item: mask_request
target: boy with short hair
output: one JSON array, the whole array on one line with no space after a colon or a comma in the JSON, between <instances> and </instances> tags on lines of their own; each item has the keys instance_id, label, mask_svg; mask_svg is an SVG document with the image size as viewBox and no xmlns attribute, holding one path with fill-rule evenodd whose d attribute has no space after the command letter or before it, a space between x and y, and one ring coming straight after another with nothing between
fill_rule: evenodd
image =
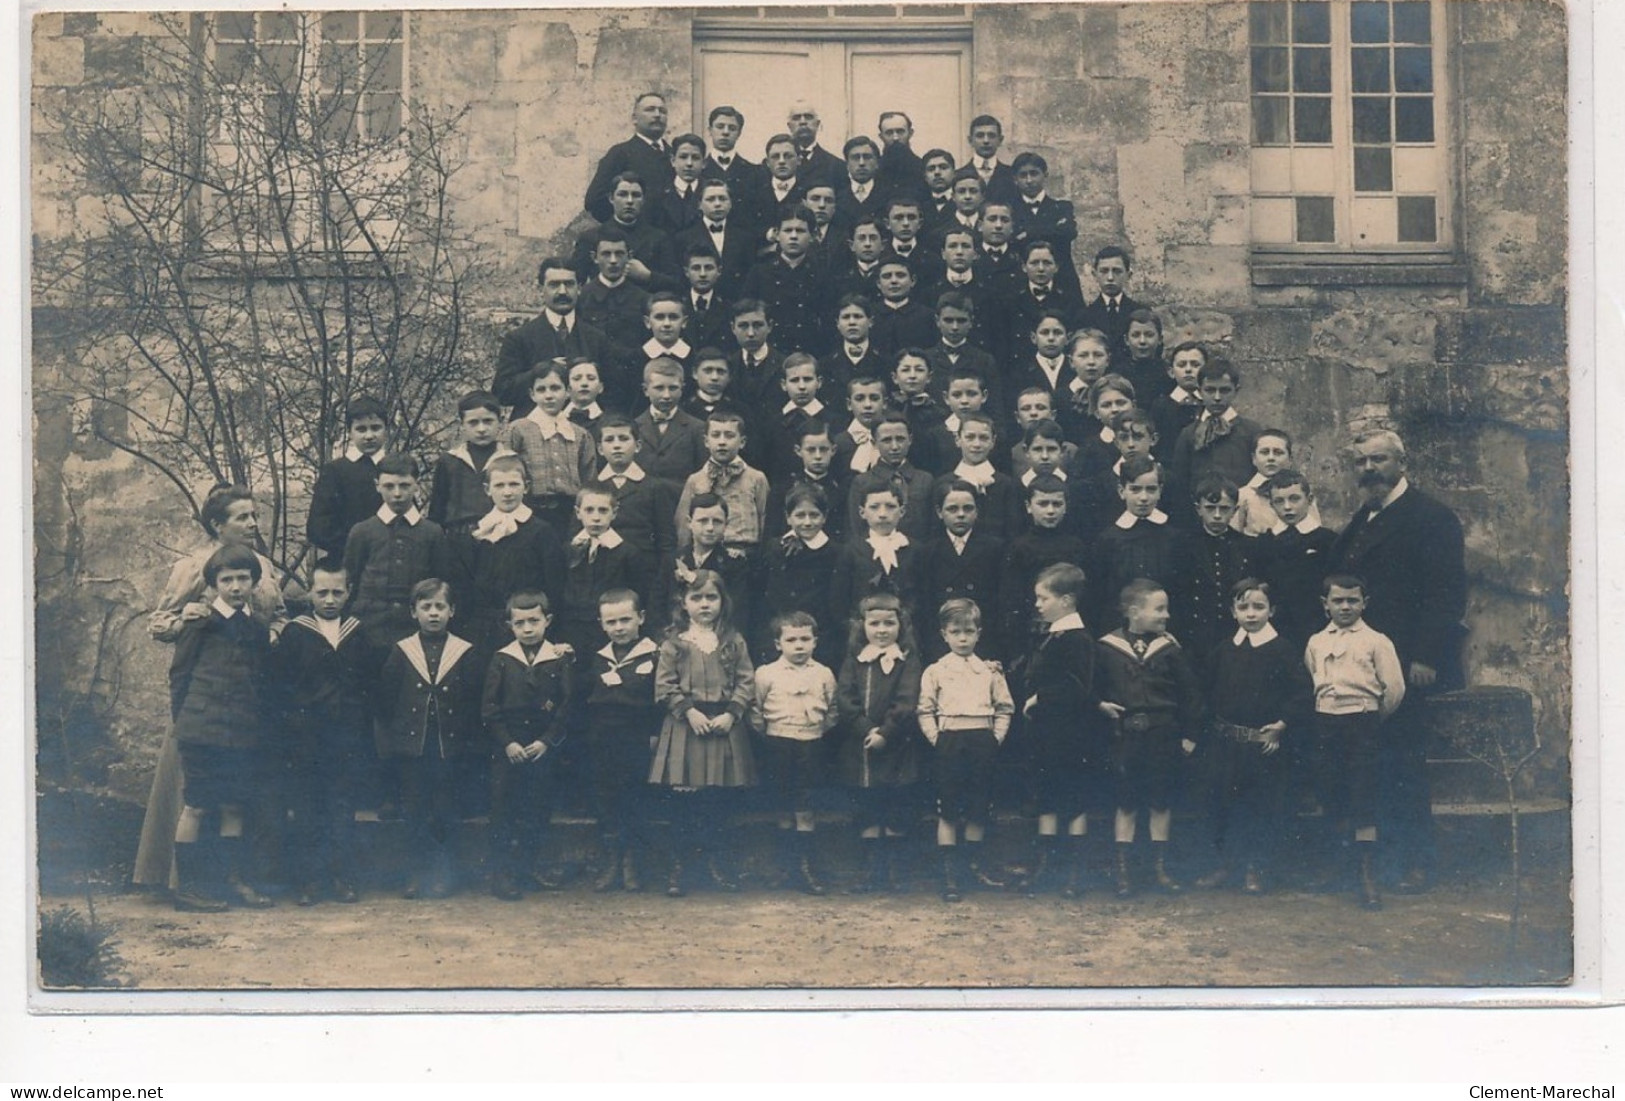
<instances>
[{"instance_id":1,"label":"boy with short hair","mask_svg":"<svg viewBox=\"0 0 1625 1101\"><path fill-rule=\"evenodd\" d=\"M882 357L893 357L900 349L916 347L923 350L934 343L938 336L934 311L912 298L916 283L915 271L909 262L893 254L882 256L876 267L875 279L880 298L873 324L872 339Z\"/></svg>"},{"instance_id":2,"label":"boy with short hair","mask_svg":"<svg viewBox=\"0 0 1625 1101\"><path fill-rule=\"evenodd\" d=\"M774 411L776 415L767 419L767 431L755 435L760 442L753 448L755 463L772 484L782 483L800 464L795 450L800 428L808 422L823 417L827 410L819 395L821 383L818 361L808 353L796 352L787 356L783 363L779 385L785 401Z\"/></svg>"},{"instance_id":3,"label":"boy with short hair","mask_svg":"<svg viewBox=\"0 0 1625 1101\"><path fill-rule=\"evenodd\" d=\"M687 318L687 306L683 297L674 292L662 291L650 295L645 305L642 323L651 336L641 345L640 351L647 361L669 357L687 369L694 350L683 336Z\"/></svg>"},{"instance_id":4,"label":"boy with short hair","mask_svg":"<svg viewBox=\"0 0 1625 1101\"><path fill-rule=\"evenodd\" d=\"M696 388L715 408L724 390L739 409L754 414L761 404L765 393L777 384L784 353L769 345L777 327L767 304L754 297L747 296L735 301L732 308L730 326L737 348L726 359L727 381L720 386L701 387L700 360L696 360ZM699 410L691 409L698 416Z\"/></svg>"},{"instance_id":5,"label":"boy with short hair","mask_svg":"<svg viewBox=\"0 0 1625 1101\"><path fill-rule=\"evenodd\" d=\"M869 298L862 294L850 293L839 298L835 316L835 329L840 338L840 347L826 355L819 361L819 373L827 394L844 396L849 379L878 374L884 372L884 360L871 337L873 322L873 307Z\"/></svg>"},{"instance_id":6,"label":"boy with short hair","mask_svg":"<svg viewBox=\"0 0 1625 1101\"><path fill-rule=\"evenodd\" d=\"M1238 490L1238 506L1231 525L1247 537L1262 537L1275 528L1279 520L1269 501L1267 486L1271 478L1293 466L1292 438L1283 428L1265 428L1259 432L1254 445L1253 458L1254 475ZM1321 519L1318 508L1311 499L1307 517L1319 525Z\"/></svg>"},{"instance_id":7,"label":"boy with short hair","mask_svg":"<svg viewBox=\"0 0 1625 1101\"><path fill-rule=\"evenodd\" d=\"M1156 883L1166 893L1182 889L1167 869L1165 855L1172 823L1171 805L1182 757L1194 752L1202 715L1200 684L1180 644L1168 633L1169 609L1167 590L1157 581L1139 577L1122 588L1118 602L1124 625L1101 637L1096 655L1098 709L1111 723L1108 754L1114 786L1117 897L1126 898L1134 892L1129 863L1140 809L1147 809Z\"/></svg>"},{"instance_id":8,"label":"boy with short hair","mask_svg":"<svg viewBox=\"0 0 1625 1101\"><path fill-rule=\"evenodd\" d=\"M390 455L379 463L375 490L384 502L373 515L354 525L345 544L343 564L353 590L349 611L362 622L369 644L381 651L412 632L414 619L411 596L414 586L428 577L447 577L455 572L446 536L438 524L422 516L416 505L417 464L410 455Z\"/></svg>"},{"instance_id":9,"label":"boy with short hair","mask_svg":"<svg viewBox=\"0 0 1625 1101\"><path fill-rule=\"evenodd\" d=\"M1145 305L1128 296L1126 289L1131 276L1131 262L1127 251L1118 245L1107 245L1097 251L1092 262L1092 270L1099 292L1098 296L1085 307L1078 320L1081 325L1105 333L1110 341L1113 363L1119 367L1129 361L1125 339L1131 314Z\"/></svg>"},{"instance_id":10,"label":"boy with short hair","mask_svg":"<svg viewBox=\"0 0 1625 1101\"><path fill-rule=\"evenodd\" d=\"M409 594L415 631L392 645L378 680L376 742L379 756L395 765L408 837L409 860L414 861L401 897L415 899L425 892L432 898L446 898L455 888L451 835L462 817L457 798L467 765L485 755L485 742L476 736L483 670L470 655L472 644L447 630L455 612L449 584L433 576L415 583Z\"/></svg>"},{"instance_id":11,"label":"boy with short hair","mask_svg":"<svg viewBox=\"0 0 1625 1101\"><path fill-rule=\"evenodd\" d=\"M1115 417L1112 446L1118 458L1110 465L1091 470L1083 461L1084 451L1078 451L1067 479L1069 509L1074 530L1090 545L1123 512L1123 505L1119 490L1119 477L1123 464L1136 457L1153 457L1158 441L1155 425L1149 416L1139 410L1131 409Z\"/></svg>"},{"instance_id":12,"label":"boy with short hair","mask_svg":"<svg viewBox=\"0 0 1625 1101\"><path fill-rule=\"evenodd\" d=\"M916 463L937 477L947 473L959 462L958 435L962 414L984 412L988 394L986 381L978 371L968 366L958 366L950 369L942 397L947 412L941 423L930 425L917 449ZM990 459L998 469L1004 469L1004 464L996 459Z\"/></svg>"},{"instance_id":13,"label":"boy with short hair","mask_svg":"<svg viewBox=\"0 0 1625 1101\"><path fill-rule=\"evenodd\" d=\"M509 445L524 464L530 482L528 504L561 533L569 530L570 509L576 494L596 473L596 449L589 432L572 423L565 412L569 395L565 365L555 360L538 364L531 373L528 391L534 406L529 413L509 425Z\"/></svg>"},{"instance_id":14,"label":"boy with short hair","mask_svg":"<svg viewBox=\"0 0 1625 1101\"><path fill-rule=\"evenodd\" d=\"M1348 837L1350 829L1358 857L1360 906L1369 910L1382 909L1373 860L1377 834L1377 798L1381 725L1398 708L1406 693L1404 674L1392 641L1363 622L1367 597L1363 580L1348 574L1332 574L1323 584L1323 606L1331 623L1309 640L1303 659L1314 681L1315 713L1311 750L1317 799L1334 831Z\"/></svg>"},{"instance_id":15,"label":"boy with short hair","mask_svg":"<svg viewBox=\"0 0 1625 1101\"><path fill-rule=\"evenodd\" d=\"M651 548L657 561L663 562L676 548L675 510L679 492L678 484L645 471L637 460L641 447L632 421L621 414L606 414L597 427L598 450L603 462L595 483L612 491L616 509L614 528L635 547Z\"/></svg>"},{"instance_id":16,"label":"boy with short hair","mask_svg":"<svg viewBox=\"0 0 1625 1101\"><path fill-rule=\"evenodd\" d=\"M263 749L264 724L271 701L268 675L273 653L268 629L252 619L247 607L262 570L256 553L245 547L221 546L203 565L203 583L217 594L204 617L185 621L176 642L169 673L171 715L183 773L183 807L175 829L176 909L185 912L221 912L229 906L216 892L216 878L224 879L229 898L255 909L274 905L244 878L242 843L246 810L265 801L262 795L269 773ZM201 837L206 815L216 814L218 840ZM274 822L255 822L256 828L274 828Z\"/></svg>"},{"instance_id":17,"label":"boy with short hair","mask_svg":"<svg viewBox=\"0 0 1625 1101\"><path fill-rule=\"evenodd\" d=\"M826 516L825 532L837 543L844 541L846 530L847 498L850 472L835 465L836 437L823 419L813 418L803 423L796 432L792 448L798 466L792 474L770 485L764 543L779 539L787 531L785 506L789 495L798 488L817 488L825 500Z\"/></svg>"},{"instance_id":18,"label":"boy with short hair","mask_svg":"<svg viewBox=\"0 0 1625 1101\"><path fill-rule=\"evenodd\" d=\"M1150 457L1140 456L1123 461L1117 475L1118 492L1124 511L1096 537L1089 560L1096 570L1091 617L1095 623L1110 622L1119 594L1132 580L1149 579L1165 587L1181 582L1188 559L1183 535L1169 521L1169 516L1158 507L1164 491L1163 469Z\"/></svg>"},{"instance_id":19,"label":"boy with short hair","mask_svg":"<svg viewBox=\"0 0 1625 1101\"><path fill-rule=\"evenodd\" d=\"M1181 580L1181 638L1197 664L1204 667L1222 641L1235 631L1231 592L1237 582L1256 573L1254 541L1236 531L1230 522L1236 510L1237 493L1235 484L1221 477L1208 477L1199 483L1192 494L1201 529L1185 542L1190 558Z\"/></svg>"},{"instance_id":20,"label":"boy with short hair","mask_svg":"<svg viewBox=\"0 0 1625 1101\"><path fill-rule=\"evenodd\" d=\"M933 278L933 259L920 244L919 235L924 223L919 200L912 195L902 194L890 197L885 206L885 226L888 236L887 245L889 252L909 265L917 280Z\"/></svg>"},{"instance_id":21,"label":"boy with short hair","mask_svg":"<svg viewBox=\"0 0 1625 1101\"><path fill-rule=\"evenodd\" d=\"M747 275L741 288L741 300L757 300L763 305L779 343L790 351L807 351L817 355L828 351L830 342L822 331L823 320L828 314L828 289L823 266L809 257L812 235L813 216L804 206L784 209L773 222L776 228L775 254L769 259L754 266Z\"/></svg>"},{"instance_id":22,"label":"boy with short hair","mask_svg":"<svg viewBox=\"0 0 1625 1101\"><path fill-rule=\"evenodd\" d=\"M323 466L313 487L307 522L307 539L322 555L343 558L348 536L354 526L376 511L382 503L377 490L378 463L384 460L387 434L385 409L381 403L369 397L359 397L350 402L345 411L346 449L341 457L330 461Z\"/></svg>"},{"instance_id":23,"label":"boy with short hair","mask_svg":"<svg viewBox=\"0 0 1625 1101\"><path fill-rule=\"evenodd\" d=\"M793 485L778 503L782 535L766 544L759 566L758 587L763 593L752 634L758 653L769 655L773 652L771 632L766 630L773 616L793 611L804 611L836 621L830 612L833 573L842 547L826 528L834 508L820 486L804 482ZM814 657L833 668L839 663L845 640L839 630L821 632Z\"/></svg>"},{"instance_id":24,"label":"boy with short hair","mask_svg":"<svg viewBox=\"0 0 1625 1101\"><path fill-rule=\"evenodd\" d=\"M751 726L762 733L766 770L777 788L781 840L788 832L791 843L781 855L781 865L787 872L792 863L798 875L800 889L811 896L827 893L817 870L814 847L815 820L810 791L821 782L821 754L824 736L835 724L836 679L829 668L813 659L818 637L817 620L807 611L793 610L774 616L770 628L780 658L756 668L750 716Z\"/></svg>"},{"instance_id":25,"label":"boy with short hair","mask_svg":"<svg viewBox=\"0 0 1625 1101\"><path fill-rule=\"evenodd\" d=\"M687 287L683 300L686 312L681 338L693 349L724 345L731 340L729 312L732 304L723 294L731 288L717 251L708 241L696 241L687 247L682 256L683 272ZM705 191L726 194L726 186L719 181L708 181L702 185Z\"/></svg>"},{"instance_id":26,"label":"boy with short hair","mask_svg":"<svg viewBox=\"0 0 1625 1101\"><path fill-rule=\"evenodd\" d=\"M647 848L647 781L651 744L665 715L653 700L658 647L644 631L644 610L635 590L614 587L599 596L599 624L609 642L582 660L586 666L577 683L576 699L585 695L585 718L593 795L592 804L598 819L605 862L592 887L602 894L618 885L631 892L641 888L638 865Z\"/></svg>"},{"instance_id":27,"label":"boy with short hair","mask_svg":"<svg viewBox=\"0 0 1625 1101\"><path fill-rule=\"evenodd\" d=\"M566 409L566 415L573 424L590 432L605 412L599 400L606 392L598 363L583 357L572 357L566 364L566 378L569 395L569 404ZM625 407L625 400L614 402L619 407ZM630 395L620 396L629 399Z\"/></svg>"},{"instance_id":28,"label":"boy with short hair","mask_svg":"<svg viewBox=\"0 0 1625 1101\"><path fill-rule=\"evenodd\" d=\"M613 525L617 516L614 491L601 483L583 487L576 496L575 516L580 528L568 543L563 593L553 624L555 637L578 653L589 653L601 647L604 641L599 625L598 597L610 588L630 588L647 593L651 563L646 552L626 541Z\"/></svg>"},{"instance_id":29,"label":"boy with short hair","mask_svg":"<svg viewBox=\"0 0 1625 1101\"><path fill-rule=\"evenodd\" d=\"M919 585L921 544L898 528L905 513L899 488L891 481L875 481L854 487L850 500L857 509L852 536L839 552L830 584L830 609L839 622L847 622L863 597L879 591L896 595L907 608L915 605Z\"/></svg>"},{"instance_id":30,"label":"boy with short hair","mask_svg":"<svg viewBox=\"0 0 1625 1101\"><path fill-rule=\"evenodd\" d=\"M1010 651L1018 656L1024 654L1037 626L1033 620L1030 595L1039 575L1050 566L1065 562L1077 564L1085 561L1088 545L1074 533L1067 522L1068 500L1065 483L1053 475L1039 475L1024 487L1025 510L1029 521L1027 529L1007 541L1002 573L1000 605L1007 617L1004 629Z\"/></svg>"},{"instance_id":31,"label":"boy with short hair","mask_svg":"<svg viewBox=\"0 0 1625 1101\"><path fill-rule=\"evenodd\" d=\"M427 516L452 536L467 532L489 507L483 477L486 464L496 457L514 454L501 440L503 426L501 404L493 393L476 390L466 394L457 402L461 442L441 455L435 465Z\"/></svg>"},{"instance_id":32,"label":"boy with short hair","mask_svg":"<svg viewBox=\"0 0 1625 1101\"><path fill-rule=\"evenodd\" d=\"M990 312L977 303L976 296L965 289L947 289L938 294L934 301L934 317L938 339L926 350L926 358L931 371L932 391L939 394L945 392L952 371L962 367L976 371L987 385L987 406L995 410L1004 410L1001 374L994 358L986 348L985 316Z\"/></svg>"},{"instance_id":33,"label":"boy with short hair","mask_svg":"<svg viewBox=\"0 0 1625 1101\"><path fill-rule=\"evenodd\" d=\"M1169 455L1181 432L1201 415L1203 407L1199 394L1198 372L1210 356L1206 346L1196 341L1184 341L1175 346L1169 356L1168 377L1172 383L1171 388L1157 395L1150 403L1149 412L1156 425L1159 439L1166 442Z\"/></svg>"},{"instance_id":34,"label":"boy with short hair","mask_svg":"<svg viewBox=\"0 0 1625 1101\"><path fill-rule=\"evenodd\" d=\"M596 229L587 258L592 270L580 272L583 279L576 311L581 319L607 335L614 362L635 362L639 342L635 335L643 330L643 320L649 291L628 274L632 259L630 238L622 227L612 221ZM590 246L585 240L578 240L578 255Z\"/></svg>"},{"instance_id":35,"label":"boy with short hair","mask_svg":"<svg viewBox=\"0 0 1625 1101\"><path fill-rule=\"evenodd\" d=\"M916 543L922 543L929 537L931 528L931 503L934 481L928 473L915 467L910 458L913 436L908 419L900 412L892 411L882 414L871 434L876 457L872 467L854 475L848 495L848 531L855 534L864 530L860 518L864 493L881 486L893 488L901 508L900 530Z\"/></svg>"},{"instance_id":36,"label":"boy with short hair","mask_svg":"<svg viewBox=\"0 0 1625 1101\"><path fill-rule=\"evenodd\" d=\"M1204 409L1196 421L1182 431L1174 447L1170 484L1186 496L1194 486L1210 474L1220 474L1239 485L1249 480L1254 472L1252 457L1261 427L1255 422L1238 414L1232 403L1242 384L1239 369L1227 359L1213 358L1203 365L1198 371L1198 392Z\"/></svg>"},{"instance_id":37,"label":"boy with short hair","mask_svg":"<svg viewBox=\"0 0 1625 1101\"><path fill-rule=\"evenodd\" d=\"M1314 514L1314 494L1306 476L1295 470L1282 470L1265 485L1277 524L1258 541L1262 570L1271 584L1276 626L1295 644L1301 644L1325 626L1325 613L1320 601L1323 579L1329 567L1331 550L1337 538L1337 531L1322 526Z\"/></svg>"},{"instance_id":38,"label":"boy with short hair","mask_svg":"<svg viewBox=\"0 0 1625 1101\"><path fill-rule=\"evenodd\" d=\"M966 411L957 415L959 423L955 438L959 462L937 480L938 489L950 480L963 481L973 486L978 494L978 524L985 532L1003 540L1013 538L1022 530L1022 489L1011 476L995 469L990 459L995 445L994 419L985 412Z\"/></svg>"},{"instance_id":39,"label":"boy with short hair","mask_svg":"<svg viewBox=\"0 0 1625 1101\"><path fill-rule=\"evenodd\" d=\"M868 471L878 462L879 454L874 441L874 432L887 411L885 382L879 376L853 376L846 385L846 407L850 417L847 424L836 436L834 466L845 475L855 475Z\"/></svg>"},{"instance_id":40,"label":"boy with short hair","mask_svg":"<svg viewBox=\"0 0 1625 1101\"><path fill-rule=\"evenodd\" d=\"M1017 155L1011 164L1019 197L1016 207L1015 243L1020 247L1030 241L1045 240L1053 246L1058 267L1057 280L1064 292L1081 293L1079 277L1070 254L1079 230L1072 202L1055 198L1047 194L1048 166L1044 156L1027 150Z\"/></svg>"},{"instance_id":41,"label":"boy with short hair","mask_svg":"<svg viewBox=\"0 0 1625 1101\"><path fill-rule=\"evenodd\" d=\"M458 631L476 646L480 661L508 642L506 599L520 589L546 592L553 601L562 597L565 579L564 534L524 503L529 486L523 464L515 455L494 458L485 468L484 483L488 509L467 532L451 540L465 585Z\"/></svg>"},{"instance_id":42,"label":"boy with short hair","mask_svg":"<svg viewBox=\"0 0 1625 1101\"><path fill-rule=\"evenodd\" d=\"M522 589L507 597L506 612L513 641L492 656L484 681L480 716L494 744L490 778L490 847L493 869L490 892L503 901L518 901L523 895L521 884L538 852L550 819L555 763L548 753L565 739L572 700L574 655L569 647L547 641L549 601L544 592Z\"/></svg>"},{"instance_id":43,"label":"boy with short hair","mask_svg":"<svg viewBox=\"0 0 1625 1101\"><path fill-rule=\"evenodd\" d=\"M968 849L980 850L991 815L994 759L1008 732L1015 707L1001 667L976 655L981 632L981 611L974 601L956 598L943 604L937 616L949 653L927 668L922 676L917 712L922 734L935 751L937 785L938 845L943 857L941 894L945 902L958 902L962 897L958 848L961 835ZM978 855L966 860L970 875L986 886L999 887L1004 884L982 869Z\"/></svg>"},{"instance_id":44,"label":"boy with short hair","mask_svg":"<svg viewBox=\"0 0 1625 1101\"><path fill-rule=\"evenodd\" d=\"M707 460L704 465L685 480L678 503L676 521L679 546L686 546L691 538L687 522L689 503L697 493L714 493L728 502L729 514L725 540L729 546L749 551L760 543L765 522L768 487L767 479L760 471L748 465L740 455L747 442L745 419L740 413L718 412L707 418L706 435Z\"/></svg>"},{"instance_id":45,"label":"boy with short hair","mask_svg":"<svg viewBox=\"0 0 1625 1101\"><path fill-rule=\"evenodd\" d=\"M725 540L731 509L727 501L716 493L700 492L688 499L681 514L690 534L690 541L663 565L661 583L668 602L660 610L661 620L671 610L669 594L684 592L701 569L713 571L721 576L730 595L733 616L742 634L749 629L753 590L753 559L744 549L726 546Z\"/></svg>"},{"instance_id":46,"label":"boy with short hair","mask_svg":"<svg viewBox=\"0 0 1625 1101\"><path fill-rule=\"evenodd\" d=\"M653 476L679 484L705 462L704 421L683 407L684 372L678 361L663 357L646 363L643 370L643 392L650 406L633 420L641 466ZM697 373L718 367L725 390L727 375L725 356L715 349L706 348L697 353Z\"/></svg>"},{"instance_id":47,"label":"boy with short hair","mask_svg":"<svg viewBox=\"0 0 1625 1101\"><path fill-rule=\"evenodd\" d=\"M359 620L342 615L350 587L341 562L323 558L314 565L309 594L313 612L290 620L272 651L275 679L284 701L281 727L287 739L291 821L289 837L299 906L313 905L326 888L339 902L355 902L358 865L353 821L365 767L372 757L371 724L365 705L380 656L367 646Z\"/></svg>"},{"instance_id":48,"label":"boy with short hair","mask_svg":"<svg viewBox=\"0 0 1625 1101\"><path fill-rule=\"evenodd\" d=\"M1026 435L1035 424L1047 422L1055 427L1055 431L1061 438L1061 460L1054 471L1067 481L1066 467L1071 464L1078 451L1076 444L1066 439L1054 416L1055 403L1047 388L1035 386L1020 390L1015 400L1015 419L1017 428L1023 439L1011 448L1010 465L1013 474L1022 480L1033 465L1027 446Z\"/></svg>"},{"instance_id":49,"label":"boy with short hair","mask_svg":"<svg viewBox=\"0 0 1625 1101\"><path fill-rule=\"evenodd\" d=\"M857 295L872 300L878 293L875 280L878 264L885 251L885 231L880 219L872 216L859 219L845 229L847 254L833 265L833 290L838 296Z\"/></svg>"},{"instance_id":50,"label":"boy with short hair","mask_svg":"<svg viewBox=\"0 0 1625 1101\"><path fill-rule=\"evenodd\" d=\"M948 411L930 389L930 371L922 349L910 347L897 352L891 376L892 382L891 405L908 419L914 446L914 462L924 470L949 460L928 453L933 429L945 420Z\"/></svg>"},{"instance_id":51,"label":"boy with short hair","mask_svg":"<svg viewBox=\"0 0 1625 1101\"><path fill-rule=\"evenodd\" d=\"M1000 614L1000 588L1006 554L1006 543L999 537L977 526L982 502L974 486L958 478L938 482L933 493L941 529L924 545L921 556L920 608L940 607L950 599L970 599L984 610L984 621L988 626L980 648L986 656L1001 657L1004 624ZM948 651L940 635L921 641L926 659L934 660Z\"/></svg>"}]
</instances>

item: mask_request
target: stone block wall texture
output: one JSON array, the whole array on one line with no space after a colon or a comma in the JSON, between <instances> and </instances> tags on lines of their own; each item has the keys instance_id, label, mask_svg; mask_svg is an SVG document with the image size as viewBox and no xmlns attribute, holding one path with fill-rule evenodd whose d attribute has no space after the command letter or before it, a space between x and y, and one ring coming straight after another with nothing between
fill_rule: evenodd
<instances>
[{"instance_id":1,"label":"stone block wall texture","mask_svg":"<svg viewBox=\"0 0 1625 1101\"><path fill-rule=\"evenodd\" d=\"M1569 717L1565 115L1566 28L1562 6L1537 0L1490 0L1450 5L1451 123L1461 285L1254 286L1248 258L1249 144L1246 4L1240 2L987 6L973 12L974 110L1006 121L1006 154L1036 149L1051 163L1052 190L1077 206L1080 268L1101 244L1123 242L1132 250L1135 295L1159 304L1169 343L1196 337L1221 346L1246 373L1239 406L1254 419L1289 428L1330 523L1342 524L1355 504L1339 450L1361 425L1393 424L1411 444L1413 481L1455 506L1466 527L1471 584L1469 663L1474 682L1524 686L1536 694L1543 788L1565 791ZM475 317L494 343L502 324L535 312L534 267L587 224L580 200L599 155L627 135L632 98L648 88L667 93L673 134L692 126L693 10L682 9L414 12L409 55L411 94L431 104L469 107L454 215L477 235L497 274L476 292ZM64 408L36 408L38 564L42 597L55 591L70 629L43 638L70 682L106 704L108 785L137 795L162 732L165 649L146 641L139 620L161 588L170 560L199 543L170 491L126 458L87 447ZM35 20L33 66L35 104L140 81L140 53L127 43L147 30L138 14L55 13ZM70 232L95 209L93 189L44 156L35 138L33 230L42 239ZM99 666L89 638L108 637ZM71 595L51 588L54 579L73 579Z\"/></svg>"}]
</instances>

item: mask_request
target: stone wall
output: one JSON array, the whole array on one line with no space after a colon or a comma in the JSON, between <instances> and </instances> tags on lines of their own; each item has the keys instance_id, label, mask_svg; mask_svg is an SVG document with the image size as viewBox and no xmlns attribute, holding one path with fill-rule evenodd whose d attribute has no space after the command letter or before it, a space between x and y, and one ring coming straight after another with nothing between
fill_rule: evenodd
<instances>
[{"instance_id":1,"label":"stone wall","mask_svg":"<svg viewBox=\"0 0 1625 1101\"><path fill-rule=\"evenodd\" d=\"M1242 3L986 6L974 16L975 109L1006 120L1006 153L1035 148L1051 162L1053 190L1078 206L1080 262L1103 243L1126 242L1135 258L1135 294L1161 304L1169 342L1194 336L1223 345L1247 375L1239 406L1252 417L1290 429L1332 524L1345 521L1353 502L1339 450L1355 426L1393 422L1412 446L1414 481L1450 502L1465 520L1472 585L1470 661L1474 681L1522 685L1537 694L1546 787L1564 783L1569 721L1565 106L1566 31L1562 7L1537 0L1491 0L1450 6L1460 280L1431 286L1337 283L1256 286L1249 263L1247 8ZM627 134L633 97L653 87L669 95L673 133L702 120L691 120L692 13L681 9L417 12L411 19L410 90L427 102L470 108L454 214L484 243L498 272L474 305L493 345L500 324L535 311L534 268L542 255L565 248L584 221L579 202L599 154ZM41 594L61 596L67 630L48 638L71 677L106 696L108 675L81 640L111 615L118 701L108 707L110 783L135 794L162 728L162 651L127 626L155 599L174 552L196 544L171 492L125 459L86 449L64 409L36 409ZM82 85L140 81L139 55L125 41L142 30L140 16L60 12L35 19L35 96L79 95ZM88 187L35 156L34 233L72 233L76 216L93 206Z\"/></svg>"}]
</instances>

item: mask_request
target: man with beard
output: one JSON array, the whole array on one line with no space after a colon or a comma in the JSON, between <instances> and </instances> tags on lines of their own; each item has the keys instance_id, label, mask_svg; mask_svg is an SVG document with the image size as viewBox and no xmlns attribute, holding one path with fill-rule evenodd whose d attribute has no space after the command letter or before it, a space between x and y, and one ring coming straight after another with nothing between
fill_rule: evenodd
<instances>
[{"instance_id":1,"label":"man with beard","mask_svg":"<svg viewBox=\"0 0 1625 1101\"><path fill-rule=\"evenodd\" d=\"M1353 443L1353 463L1363 502L1333 546L1326 564L1329 573L1350 573L1365 580L1369 599L1364 620L1393 641L1406 677L1406 700L1383 728L1379 800L1380 836L1390 843L1401 874L1397 887L1402 891L1421 891L1429 885L1435 856L1429 784L1426 768L1427 729L1421 717L1422 701L1431 693L1463 687L1462 654L1467 588L1462 525L1450 508L1409 484L1405 446L1396 432L1382 430L1363 433Z\"/></svg>"}]
</instances>

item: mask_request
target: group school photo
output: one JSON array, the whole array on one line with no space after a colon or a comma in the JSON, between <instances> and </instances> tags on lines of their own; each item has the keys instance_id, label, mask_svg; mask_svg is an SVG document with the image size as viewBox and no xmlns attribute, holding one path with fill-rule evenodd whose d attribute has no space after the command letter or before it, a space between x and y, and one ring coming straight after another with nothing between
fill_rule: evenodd
<instances>
[{"instance_id":1,"label":"group school photo","mask_svg":"<svg viewBox=\"0 0 1625 1101\"><path fill-rule=\"evenodd\" d=\"M478 10L48 11L33 15L30 111L37 991L812 989L1563 986L1573 975L1571 725L1566 12L1539 0L1215 0L1211 2Z\"/></svg>"}]
</instances>

